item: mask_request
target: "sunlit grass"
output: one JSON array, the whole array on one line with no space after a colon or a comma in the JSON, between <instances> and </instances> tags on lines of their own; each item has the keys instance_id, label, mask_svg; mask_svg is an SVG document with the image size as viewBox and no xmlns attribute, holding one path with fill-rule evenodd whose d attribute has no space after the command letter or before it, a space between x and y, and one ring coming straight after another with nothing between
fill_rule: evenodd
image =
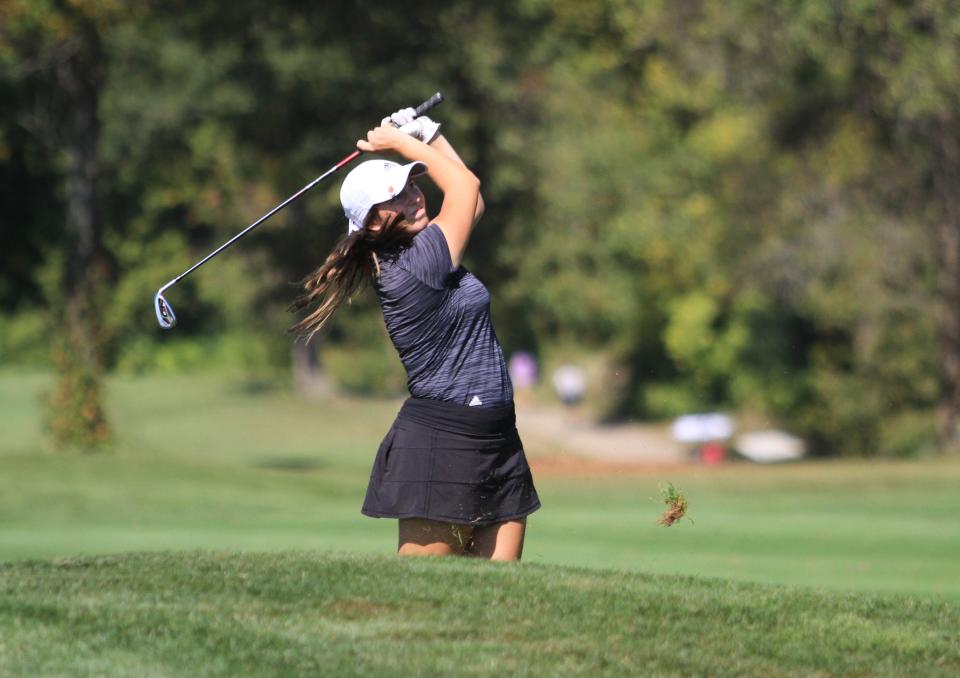
<instances>
[{"instance_id":1,"label":"sunlit grass","mask_svg":"<svg viewBox=\"0 0 960 678\"><path fill-rule=\"evenodd\" d=\"M291 394L285 384L212 375L111 379L107 391L116 444L108 453L93 455L54 452L47 447L40 426L37 395L48 380L43 375L0 375L0 552L0 561L146 550L211 548L253 551L299 549L390 555L396 548L395 522L362 517L359 512L373 455L400 402L341 399L307 402ZM544 507L530 518L524 560L654 573L693 575L844 590L897 592L960 600L960 491L960 461L928 460L914 463L819 462L765 468L746 464L633 473L560 475L534 474ZM664 504L657 505L658 488L668 481L682 489L694 519L665 530L655 524ZM550 449L530 449L534 461Z\"/></svg>"}]
</instances>

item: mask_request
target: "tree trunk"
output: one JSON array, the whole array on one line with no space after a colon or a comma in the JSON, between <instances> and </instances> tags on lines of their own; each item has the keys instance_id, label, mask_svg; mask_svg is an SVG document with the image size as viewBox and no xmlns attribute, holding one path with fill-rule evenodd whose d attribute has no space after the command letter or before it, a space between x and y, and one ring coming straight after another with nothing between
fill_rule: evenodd
<instances>
[{"instance_id":1,"label":"tree trunk","mask_svg":"<svg viewBox=\"0 0 960 678\"><path fill-rule=\"evenodd\" d=\"M291 367L294 386L299 395L309 400L314 400L329 397L335 391L320 361L318 351L323 341L323 332L316 334L312 341L306 342L299 339L293 342L291 350ZM307 232L310 224L306 209L306 201L301 200L292 204L288 210L292 225L293 232L300 233Z\"/></svg>"},{"instance_id":2,"label":"tree trunk","mask_svg":"<svg viewBox=\"0 0 960 678\"><path fill-rule=\"evenodd\" d=\"M102 329L97 301L107 277L102 253L101 234L97 211L98 148L100 133L98 105L104 70L102 45L95 27L85 22L74 36L76 50L72 56L57 66L56 77L67 107L64 145L67 151L68 165L66 177L66 220L60 312L61 335L56 357L57 383L52 397L51 428L57 442L64 445L89 449L104 443L108 437L107 421L101 401L102 355Z\"/></svg>"},{"instance_id":3,"label":"tree trunk","mask_svg":"<svg viewBox=\"0 0 960 678\"><path fill-rule=\"evenodd\" d=\"M317 352L318 341L314 339L308 343L297 341L293 343L292 352L292 368L294 385L299 394L308 399L320 399L332 395L333 389L320 363Z\"/></svg>"}]
</instances>

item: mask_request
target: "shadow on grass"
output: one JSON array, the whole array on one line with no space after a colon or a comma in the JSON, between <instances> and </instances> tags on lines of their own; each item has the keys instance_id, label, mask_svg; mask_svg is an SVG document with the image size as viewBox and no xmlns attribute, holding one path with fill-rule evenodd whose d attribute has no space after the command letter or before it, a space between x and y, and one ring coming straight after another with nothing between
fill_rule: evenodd
<instances>
[{"instance_id":1,"label":"shadow on grass","mask_svg":"<svg viewBox=\"0 0 960 678\"><path fill-rule=\"evenodd\" d=\"M274 378L249 376L238 382L234 388L235 391L246 395L256 395L267 394L279 391L287 387L281 380Z\"/></svg>"},{"instance_id":2,"label":"shadow on grass","mask_svg":"<svg viewBox=\"0 0 960 678\"><path fill-rule=\"evenodd\" d=\"M265 458L255 461L253 465L257 468L272 470L277 470L295 472L307 472L316 470L325 467L327 463L317 459L308 457L303 457L292 456L288 457L273 457Z\"/></svg>"}]
</instances>

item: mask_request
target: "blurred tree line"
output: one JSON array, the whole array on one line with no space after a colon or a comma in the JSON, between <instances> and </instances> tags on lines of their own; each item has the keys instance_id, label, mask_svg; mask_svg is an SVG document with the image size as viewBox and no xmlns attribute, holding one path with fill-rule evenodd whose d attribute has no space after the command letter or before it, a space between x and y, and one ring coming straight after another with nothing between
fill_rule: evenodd
<instances>
[{"instance_id":1,"label":"blurred tree line","mask_svg":"<svg viewBox=\"0 0 960 678\"><path fill-rule=\"evenodd\" d=\"M1 0L0 5L0 364L56 365L59 385L51 395L54 433L90 444L107 438L107 418L97 405L103 370L134 372L208 368L279 369L291 363L288 304L297 292L294 283L319 264L344 227L336 179L326 183L169 292L181 322L173 333L158 330L150 303L156 289L350 151L357 138L384 115L442 90L448 99L434 116L483 181L487 209L465 262L489 285L504 349L532 349L546 361L573 355L601 361L609 416L664 417L715 406L768 417L810 438L818 451L895 457L960 444L960 8L941 2L712 1L544 0L421 2L414 8L369 0L333 3L79 0ZM343 311L321 341L322 364L343 386L362 392L403 389L403 373L386 338L372 293ZM298 348L293 364L310 366L311 349Z\"/></svg>"}]
</instances>

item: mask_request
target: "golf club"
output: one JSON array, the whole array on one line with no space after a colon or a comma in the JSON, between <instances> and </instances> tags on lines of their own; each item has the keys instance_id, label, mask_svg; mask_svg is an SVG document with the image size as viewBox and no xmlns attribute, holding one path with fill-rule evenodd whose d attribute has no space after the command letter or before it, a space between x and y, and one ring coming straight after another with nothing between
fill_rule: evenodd
<instances>
[{"instance_id":1,"label":"golf club","mask_svg":"<svg viewBox=\"0 0 960 678\"><path fill-rule=\"evenodd\" d=\"M176 317L171 306L163 295L165 291L229 247L253 229L296 200L312 188L359 156L363 151L355 150L288 198L212 252L185 271L164 285L157 291L154 301L156 315L159 325L164 329L171 329L176 323ZM415 108L415 117L422 115L443 101L443 95L439 91Z\"/></svg>"}]
</instances>

